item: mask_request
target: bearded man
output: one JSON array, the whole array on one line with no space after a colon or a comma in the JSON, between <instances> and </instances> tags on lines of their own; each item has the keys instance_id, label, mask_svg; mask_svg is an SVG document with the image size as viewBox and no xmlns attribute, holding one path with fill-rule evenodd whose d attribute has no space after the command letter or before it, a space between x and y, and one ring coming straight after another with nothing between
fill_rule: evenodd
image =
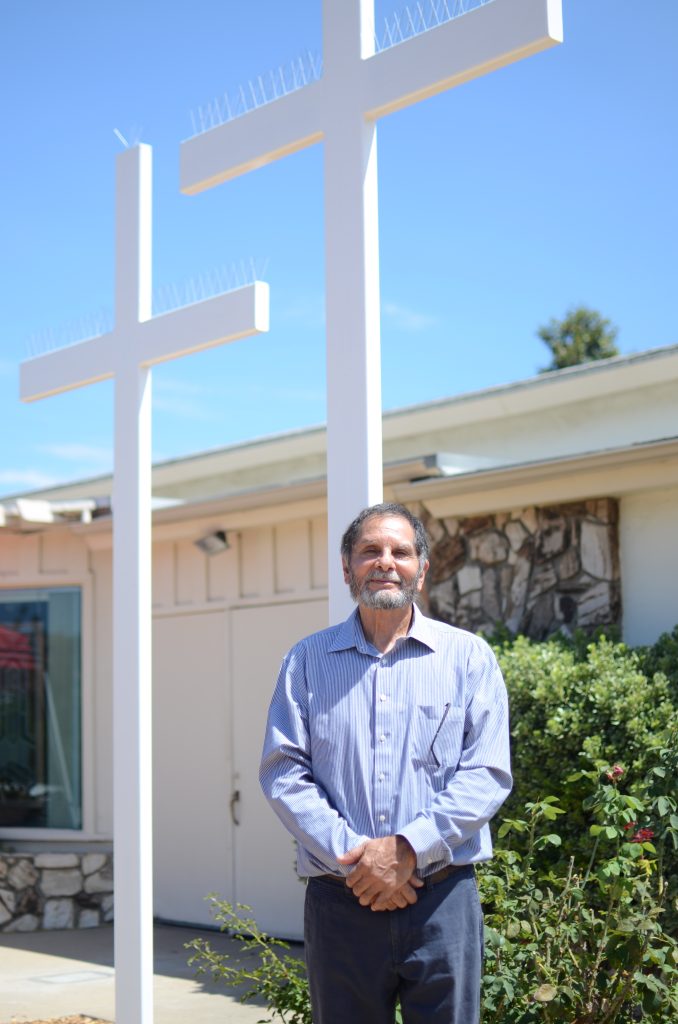
<instances>
[{"instance_id":1,"label":"bearded man","mask_svg":"<svg viewBox=\"0 0 678 1024\"><path fill-rule=\"evenodd\" d=\"M396 1001L400 1002L404 1024L475 1024L479 1019L483 926L473 866L492 856L488 822L511 790L506 690L495 658L483 639L424 616L414 603L429 566L427 537L422 523L402 505L382 503L363 510L344 532L341 549L344 578L358 607L348 620L299 641L284 658L269 713L260 776L265 796L297 842L299 875L308 878L305 909L305 942L314 1024L394 1024Z\"/></svg>"}]
</instances>

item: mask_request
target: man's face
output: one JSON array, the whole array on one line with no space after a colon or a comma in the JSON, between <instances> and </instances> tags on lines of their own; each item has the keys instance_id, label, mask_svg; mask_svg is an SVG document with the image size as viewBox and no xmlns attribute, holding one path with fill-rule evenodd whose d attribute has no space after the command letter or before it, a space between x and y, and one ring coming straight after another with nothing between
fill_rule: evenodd
<instances>
[{"instance_id":1,"label":"man's face","mask_svg":"<svg viewBox=\"0 0 678 1024\"><path fill-rule=\"evenodd\" d=\"M421 591L428 566L428 560L421 567L416 553L414 531L409 522L398 516L375 516L366 520L354 545L349 564L345 560L343 565L345 582L349 584L351 596L364 607L379 609L401 608L412 604L416 594Z\"/></svg>"}]
</instances>

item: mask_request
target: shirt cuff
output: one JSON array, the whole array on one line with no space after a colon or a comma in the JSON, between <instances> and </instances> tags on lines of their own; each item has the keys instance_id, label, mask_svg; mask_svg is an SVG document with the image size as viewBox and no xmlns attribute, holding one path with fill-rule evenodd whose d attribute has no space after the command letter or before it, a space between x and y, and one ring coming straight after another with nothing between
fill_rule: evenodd
<instances>
[{"instance_id":1,"label":"shirt cuff","mask_svg":"<svg viewBox=\"0 0 678 1024\"><path fill-rule=\"evenodd\" d=\"M437 832L431 822L425 818L421 817L398 830L397 834L406 839L414 851L417 859L417 870L424 873L434 864L446 864L451 862L450 852L448 847Z\"/></svg>"}]
</instances>

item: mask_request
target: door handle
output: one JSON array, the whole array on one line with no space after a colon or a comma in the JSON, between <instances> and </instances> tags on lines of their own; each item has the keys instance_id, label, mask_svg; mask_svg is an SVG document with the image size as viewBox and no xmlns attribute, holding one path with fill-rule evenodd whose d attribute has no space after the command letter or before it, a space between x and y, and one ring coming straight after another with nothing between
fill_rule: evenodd
<instances>
[{"instance_id":1,"label":"door handle","mask_svg":"<svg viewBox=\"0 0 678 1024\"><path fill-rule=\"evenodd\" d=\"M233 824L237 826L241 823L236 812L236 808L240 800L240 794L239 790L234 790L230 800L230 811Z\"/></svg>"}]
</instances>

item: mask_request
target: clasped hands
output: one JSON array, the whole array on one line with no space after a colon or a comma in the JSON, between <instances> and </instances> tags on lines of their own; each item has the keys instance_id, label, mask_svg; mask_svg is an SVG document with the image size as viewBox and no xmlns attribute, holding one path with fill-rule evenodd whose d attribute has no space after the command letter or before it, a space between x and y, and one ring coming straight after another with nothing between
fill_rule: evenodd
<instances>
[{"instance_id":1,"label":"clasped hands","mask_svg":"<svg viewBox=\"0 0 678 1024\"><path fill-rule=\"evenodd\" d=\"M403 908L417 901L416 889L421 888L423 883L414 873L416 866L416 854L403 836L389 836L382 838L369 840L354 848L338 858L339 863L345 865L356 865L347 877L346 883L363 906L368 906L374 911L389 911Z\"/></svg>"}]
</instances>

